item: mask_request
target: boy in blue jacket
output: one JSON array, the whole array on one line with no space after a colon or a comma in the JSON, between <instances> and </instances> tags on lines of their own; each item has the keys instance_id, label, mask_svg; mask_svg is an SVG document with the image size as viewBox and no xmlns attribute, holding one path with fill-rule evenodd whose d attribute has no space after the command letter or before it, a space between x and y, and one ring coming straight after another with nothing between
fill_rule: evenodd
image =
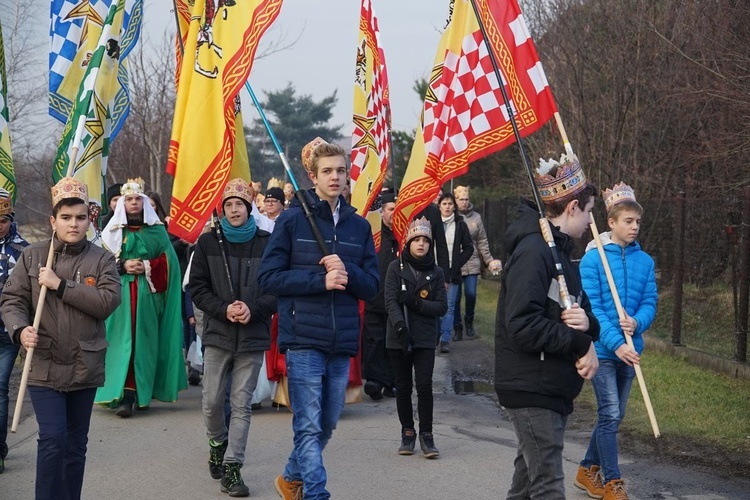
<instances>
[{"instance_id":1,"label":"boy in blue jacket","mask_svg":"<svg viewBox=\"0 0 750 500\"><path fill-rule=\"evenodd\" d=\"M350 358L358 353L360 328L359 301L372 299L377 295L379 282L378 260L370 226L341 195L347 180L346 152L340 147L317 138L303 148L302 161L315 188L297 195L305 196L330 253L324 256L313 234L310 223L299 205L293 206L279 216L262 258L258 278L263 291L277 296L279 319L278 343L280 352L285 354L290 400L293 417L294 447L284 471L275 481L276 491L285 499L299 498L302 490L305 498L317 499L331 498L326 486L327 477L321 454L331 436L344 405Z\"/></svg>"},{"instance_id":2,"label":"boy in blue jacket","mask_svg":"<svg viewBox=\"0 0 750 500\"><path fill-rule=\"evenodd\" d=\"M639 363L644 344L642 335L651 325L655 317L658 297L653 259L641 249L637 241L643 209L637 202L632 188L622 182L603 192L610 231L601 234L602 243L625 314L624 320L619 318L600 256L593 241L588 245L580 266L583 287L591 302L593 311L600 324L600 339L594 343L600 366L592 382L598 406L598 420L584 458L580 465L574 484L588 493L591 498L627 500L627 496L618 466L617 432L624 415L635 372L633 365ZM624 335L632 336L634 349L627 345Z\"/></svg>"}]
</instances>

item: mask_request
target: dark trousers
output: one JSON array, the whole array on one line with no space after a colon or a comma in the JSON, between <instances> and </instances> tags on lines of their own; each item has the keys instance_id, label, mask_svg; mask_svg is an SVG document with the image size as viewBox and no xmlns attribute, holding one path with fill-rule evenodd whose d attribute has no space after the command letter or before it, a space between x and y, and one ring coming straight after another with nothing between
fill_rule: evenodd
<instances>
[{"instance_id":1,"label":"dark trousers","mask_svg":"<svg viewBox=\"0 0 750 500\"><path fill-rule=\"evenodd\" d=\"M517 455L514 461L514 472L510 489L505 500L565 500L565 491L562 454L564 443L564 432L568 417L547 408L505 408L513 425L518 441Z\"/></svg>"},{"instance_id":2,"label":"dark trousers","mask_svg":"<svg viewBox=\"0 0 750 500\"><path fill-rule=\"evenodd\" d=\"M89 428L96 389L92 388L66 392L61 392L46 388L29 386L29 392L39 427L36 478L36 500L80 500L84 474Z\"/></svg>"},{"instance_id":3,"label":"dark trousers","mask_svg":"<svg viewBox=\"0 0 750 500\"><path fill-rule=\"evenodd\" d=\"M394 377L393 370L390 359L385 346L387 315L383 313L378 313L366 310L364 314L363 345L363 378L369 381L380 383L383 387L392 388L394 384Z\"/></svg>"},{"instance_id":4,"label":"dark trousers","mask_svg":"<svg viewBox=\"0 0 750 500\"><path fill-rule=\"evenodd\" d=\"M417 348L407 353L402 350L388 349L395 376L397 411L402 429L410 429L414 428L413 410L411 397L412 393L412 368L414 375L414 382L417 393L417 412L419 420L419 433L432 432L433 412L432 378L435 359L435 349L427 349Z\"/></svg>"}]
</instances>

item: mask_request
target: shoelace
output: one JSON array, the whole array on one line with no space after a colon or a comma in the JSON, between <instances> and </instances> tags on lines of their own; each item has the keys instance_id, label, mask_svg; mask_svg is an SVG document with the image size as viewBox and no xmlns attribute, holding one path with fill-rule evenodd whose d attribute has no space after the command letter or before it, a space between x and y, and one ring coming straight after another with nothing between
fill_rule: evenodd
<instances>
[{"instance_id":1,"label":"shoelace","mask_svg":"<svg viewBox=\"0 0 750 500\"><path fill-rule=\"evenodd\" d=\"M628 497L623 484L621 483L615 483L612 487L612 491L616 499L617 500L628 500Z\"/></svg>"}]
</instances>

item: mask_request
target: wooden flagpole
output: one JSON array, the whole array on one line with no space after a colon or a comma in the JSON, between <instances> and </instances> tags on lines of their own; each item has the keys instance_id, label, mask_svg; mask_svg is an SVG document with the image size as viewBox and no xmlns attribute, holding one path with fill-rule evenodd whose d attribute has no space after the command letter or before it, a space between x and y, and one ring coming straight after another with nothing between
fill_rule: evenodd
<instances>
[{"instance_id":1,"label":"wooden flagpole","mask_svg":"<svg viewBox=\"0 0 750 500\"><path fill-rule=\"evenodd\" d=\"M605 273L620 321L624 319L626 315L621 303L619 296L611 271L599 234L592 212L590 215L590 226L604 269ZM635 373L642 393L647 412L655 438L660 437L660 432L653 408L641 369L640 364L634 364ZM630 348L634 348L633 342L631 336L623 333L627 344Z\"/></svg>"},{"instance_id":2,"label":"wooden flagpole","mask_svg":"<svg viewBox=\"0 0 750 500\"><path fill-rule=\"evenodd\" d=\"M15 433L19 425L30 369L34 351L34 347L27 347L26 354L17 398L10 432ZM85 121L85 116L80 119L75 135L68 168L66 176L71 176L73 172L86 119ZM42 284L40 291L35 312L32 328L38 333L48 288ZM53 265L54 257L54 242L55 232L53 231L51 239L45 267L49 268Z\"/></svg>"}]
</instances>

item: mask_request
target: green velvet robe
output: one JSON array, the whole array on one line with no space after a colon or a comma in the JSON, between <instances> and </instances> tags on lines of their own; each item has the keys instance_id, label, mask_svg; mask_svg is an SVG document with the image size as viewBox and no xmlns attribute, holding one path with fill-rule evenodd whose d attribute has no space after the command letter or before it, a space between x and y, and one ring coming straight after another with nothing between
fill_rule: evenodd
<instances>
[{"instance_id":1,"label":"green velvet robe","mask_svg":"<svg viewBox=\"0 0 750 500\"><path fill-rule=\"evenodd\" d=\"M95 402L114 406L122 398L132 350L131 322L131 282L137 279L136 346L134 363L138 406L148 406L152 398L167 402L177 401L178 392L187 388L183 343L181 308L181 280L179 262L163 225L145 226L134 232L127 228L123 229L123 240L119 259L124 260L138 258L144 261L166 254L167 262L167 290L161 293L152 293L145 275L121 274L122 302L105 323L109 347L106 354L105 385L97 390Z\"/></svg>"}]
</instances>

